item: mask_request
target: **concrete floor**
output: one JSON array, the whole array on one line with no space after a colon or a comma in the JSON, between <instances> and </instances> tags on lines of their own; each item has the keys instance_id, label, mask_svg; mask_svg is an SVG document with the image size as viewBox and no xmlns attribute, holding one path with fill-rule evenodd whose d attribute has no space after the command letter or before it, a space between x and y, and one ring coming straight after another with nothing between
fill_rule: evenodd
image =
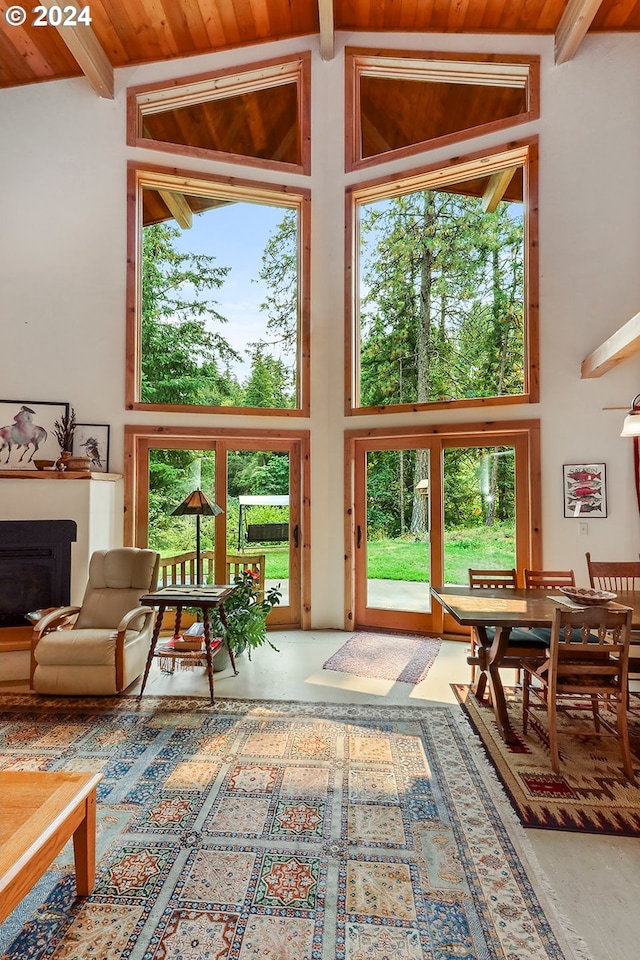
<instances>
[{"instance_id":1,"label":"concrete floor","mask_svg":"<svg viewBox=\"0 0 640 960\"><path fill-rule=\"evenodd\" d=\"M269 633L270 638L279 649L279 654L265 646L255 653L251 663L245 653L239 660L239 675L235 678L229 668L215 675L215 698L275 699L386 704L455 703L450 682L468 682L471 670L466 663L466 644L444 641L435 663L422 683L415 685L363 679L355 676L322 670L322 664L352 635L338 631L289 631ZM527 829L526 834L563 914L589 948L592 960L637 960L640 956L640 839L604 837ZM155 662L145 692L151 694L189 694L208 697L208 685L205 671L200 668L193 671L178 670L172 675L163 675ZM13 686L2 684L2 691L26 690L24 683ZM505 682L514 679L506 672Z\"/></svg>"}]
</instances>

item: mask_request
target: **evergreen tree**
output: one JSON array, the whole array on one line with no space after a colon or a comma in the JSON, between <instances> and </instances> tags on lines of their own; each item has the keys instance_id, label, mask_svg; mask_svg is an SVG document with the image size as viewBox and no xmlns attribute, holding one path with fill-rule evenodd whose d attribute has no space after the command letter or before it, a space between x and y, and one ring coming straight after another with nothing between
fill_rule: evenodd
<instances>
[{"instance_id":1,"label":"evergreen tree","mask_svg":"<svg viewBox=\"0 0 640 960\"><path fill-rule=\"evenodd\" d=\"M264 346L258 345L253 348L251 372L244 389L244 405L251 407L274 408L285 408L294 406L294 399L290 390L291 377L282 361L271 356L265 352Z\"/></svg>"},{"instance_id":2,"label":"evergreen tree","mask_svg":"<svg viewBox=\"0 0 640 960\"><path fill-rule=\"evenodd\" d=\"M205 293L221 286L230 268L215 266L214 257L192 253L180 253L175 246L175 240L180 234L179 228L165 222L144 227L142 245L141 391L142 401L155 403L217 405L233 402L238 396L238 385L228 365L240 357L222 335L211 328L212 323L223 324L228 321L215 309L215 301L204 297Z\"/></svg>"}]
</instances>

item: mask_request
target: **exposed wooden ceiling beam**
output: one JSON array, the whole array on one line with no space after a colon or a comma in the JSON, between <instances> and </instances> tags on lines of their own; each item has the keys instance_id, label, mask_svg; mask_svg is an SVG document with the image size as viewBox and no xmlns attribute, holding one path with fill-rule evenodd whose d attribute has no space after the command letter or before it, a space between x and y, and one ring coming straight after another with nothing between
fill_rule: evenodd
<instances>
[{"instance_id":1,"label":"exposed wooden ceiling beam","mask_svg":"<svg viewBox=\"0 0 640 960\"><path fill-rule=\"evenodd\" d=\"M183 194L162 190L158 190L159 194L179 226L183 229L187 229L191 228L193 220L192 210Z\"/></svg>"},{"instance_id":2,"label":"exposed wooden ceiling beam","mask_svg":"<svg viewBox=\"0 0 640 960\"><path fill-rule=\"evenodd\" d=\"M320 29L320 52L322 60L332 60L335 55L335 42L334 21L333 0L318 0L319 23Z\"/></svg>"},{"instance_id":3,"label":"exposed wooden ceiling beam","mask_svg":"<svg viewBox=\"0 0 640 960\"><path fill-rule=\"evenodd\" d=\"M640 350L640 312L627 322L585 359L581 366L581 379L597 378L603 375L618 364Z\"/></svg>"},{"instance_id":4,"label":"exposed wooden ceiling beam","mask_svg":"<svg viewBox=\"0 0 640 960\"><path fill-rule=\"evenodd\" d=\"M570 60L575 54L590 26L603 0L569 0L556 30L555 37L555 63L559 64Z\"/></svg>"},{"instance_id":5,"label":"exposed wooden ceiling beam","mask_svg":"<svg viewBox=\"0 0 640 960\"><path fill-rule=\"evenodd\" d=\"M511 167L493 174L490 178L482 198L482 208L485 213L490 213L495 211L499 203L503 198L506 191L518 167Z\"/></svg>"},{"instance_id":6,"label":"exposed wooden ceiling beam","mask_svg":"<svg viewBox=\"0 0 640 960\"><path fill-rule=\"evenodd\" d=\"M113 67L90 25L79 23L75 25L59 25L56 29L95 91L101 97L107 99L114 99L114 74ZM74 0L65 0L64 11L68 11L69 6L74 6L78 12L84 8L91 9L85 4L81 4ZM48 9L53 6L61 7L57 0L43 0L43 5Z\"/></svg>"}]
</instances>

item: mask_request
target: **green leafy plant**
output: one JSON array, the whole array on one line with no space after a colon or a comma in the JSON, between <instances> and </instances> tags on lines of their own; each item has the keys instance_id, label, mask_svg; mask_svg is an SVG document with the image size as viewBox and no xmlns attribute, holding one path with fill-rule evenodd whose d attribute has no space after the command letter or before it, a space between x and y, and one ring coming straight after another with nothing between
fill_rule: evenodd
<instances>
[{"instance_id":1,"label":"green leafy plant","mask_svg":"<svg viewBox=\"0 0 640 960\"><path fill-rule=\"evenodd\" d=\"M266 643L275 651L280 652L268 638L266 628L266 619L273 607L279 604L282 593L278 587L269 587L261 597L257 589L258 575L246 568L235 577L236 590L224 604L228 628L223 623L217 610L212 611L212 633L227 640L234 654L246 648L250 659L252 650Z\"/></svg>"}]
</instances>

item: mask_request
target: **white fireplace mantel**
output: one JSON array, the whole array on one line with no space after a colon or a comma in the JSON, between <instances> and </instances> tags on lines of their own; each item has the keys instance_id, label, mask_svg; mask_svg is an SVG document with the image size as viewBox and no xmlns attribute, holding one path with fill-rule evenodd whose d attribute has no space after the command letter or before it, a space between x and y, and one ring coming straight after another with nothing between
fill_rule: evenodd
<instances>
[{"instance_id":1,"label":"white fireplace mantel","mask_svg":"<svg viewBox=\"0 0 640 960\"><path fill-rule=\"evenodd\" d=\"M6 473L0 479L0 520L74 520L77 525L77 539L71 548L71 579L70 602L75 605L81 604L87 581L89 560L95 550L123 546L123 477L119 474L92 474L90 478L45 478L41 475L36 478L7 477Z\"/></svg>"}]
</instances>

